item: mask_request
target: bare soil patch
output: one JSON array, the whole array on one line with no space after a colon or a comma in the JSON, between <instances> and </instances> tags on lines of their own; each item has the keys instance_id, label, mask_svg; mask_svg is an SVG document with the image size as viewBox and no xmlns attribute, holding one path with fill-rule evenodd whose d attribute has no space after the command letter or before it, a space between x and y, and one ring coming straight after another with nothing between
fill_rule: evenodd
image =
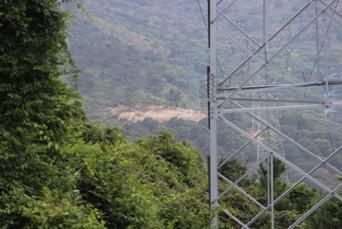
<instances>
[{"instance_id":1,"label":"bare soil patch","mask_svg":"<svg viewBox=\"0 0 342 229\"><path fill-rule=\"evenodd\" d=\"M151 118L161 123L166 122L173 118L177 118L191 121L198 122L207 116L199 111L188 109L176 107L169 107L160 105L156 105L150 104L151 105L142 104L132 107L121 105L114 107L111 111L112 115L118 116L119 119L126 120L133 122L143 121L146 118Z\"/></svg>"}]
</instances>

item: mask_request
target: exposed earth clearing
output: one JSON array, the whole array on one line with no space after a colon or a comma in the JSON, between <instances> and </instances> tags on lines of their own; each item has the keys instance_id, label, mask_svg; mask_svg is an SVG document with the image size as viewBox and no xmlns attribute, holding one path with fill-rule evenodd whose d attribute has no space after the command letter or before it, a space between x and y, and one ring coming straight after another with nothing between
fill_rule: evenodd
<instances>
[{"instance_id":1,"label":"exposed earth clearing","mask_svg":"<svg viewBox=\"0 0 342 229\"><path fill-rule=\"evenodd\" d=\"M115 107L111 109L112 115L118 116L119 119L126 120L133 122L143 121L146 118L151 118L161 123L167 122L173 118L177 118L197 122L207 117L199 111L195 111L195 110L176 107L170 107L159 105L144 105L140 104L142 105L137 105L133 107L127 107L129 106L120 105Z\"/></svg>"}]
</instances>

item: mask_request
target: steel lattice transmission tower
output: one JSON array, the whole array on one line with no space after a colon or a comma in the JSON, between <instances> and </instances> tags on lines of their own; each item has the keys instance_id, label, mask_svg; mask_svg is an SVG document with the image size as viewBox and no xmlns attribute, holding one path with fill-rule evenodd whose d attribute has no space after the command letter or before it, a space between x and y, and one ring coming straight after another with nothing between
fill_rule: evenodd
<instances>
[{"instance_id":1,"label":"steel lattice transmission tower","mask_svg":"<svg viewBox=\"0 0 342 229\"><path fill-rule=\"evenodd\" d=\"M325 58L333 51L326 47L330 41L328 35L334 32L333 25L337 28L342 27L342 12L338 0L295 0L291 1L261 0L250 1L244 0L208 0L208 27L210 58L208 69L208 90L209 104L208 108L210 132L210 147L209 166L210 204L213 214L211 224L212 229L219 228L219 215L224 214L243 228L250 228L264 213L268 212L271 228L275 228L275 205L304 181L324 193L323 198L288 227L292 229L302 222L331 198L342 199L338 192L342 185L340 181L336 178L334 186L324 183L313 174L323 166L335 177L342 175L341 167L328 161L340 153L342 146L337 147L323 159L284 132L276 124L274 113L304 110L318 110L322 112L328 108L342 105L339 99L332 100L327 96L329 87L342 85L342 76L332 78L326 77L329 71L337 71L341 64L340 59L336 59L337 63L331 63ZM232 181L220 173L220 168L238 155L251 144L257 145L260 154L244 175ZM261 210L252 218L243 222L238 216L227 210L220 207L220 200L233 189L240 193ZM244 179L257 171L261 164L266 165L267 171L267 204L263 204L244 190L239 184ZM280 160L288 169L296 172L299 176L296 180L292 180L290 188L276 197L274 193L274 159ZM244 136L247 140L236 151L222 155L218 151L218 131L223 128L229 128L232 136L237 135ZM287 62L285 71L287 75L293 75L294 79L290 81L283 77L274 69L281 68L284 59L291 55L291 47L298 47L311 54L312 65L303 67L300 62L295 61ZM277 141L286 142L298 150L298 155L316 160L315 165L306 170L297 165L295 161L286 157L277 145ZM230 118L237 114L249 117L253 122L253 132L236 123ZM275 8L279 9L283 7L281 19L277 20L273 14ZM233 55L242 52L247 54L240 60ZM335 36L334 42L341 44L341 37ZM297 90L302 90L305 95L299 98ZM302 78L297 76L300 69L304 69ZM305 49L304 45L314 44L312 48ZM243 14L245 18L236 18ZM297 68L297 72L290 69ZM317 96L321 92L321 96Z\"/></svg>"}]
</instances>

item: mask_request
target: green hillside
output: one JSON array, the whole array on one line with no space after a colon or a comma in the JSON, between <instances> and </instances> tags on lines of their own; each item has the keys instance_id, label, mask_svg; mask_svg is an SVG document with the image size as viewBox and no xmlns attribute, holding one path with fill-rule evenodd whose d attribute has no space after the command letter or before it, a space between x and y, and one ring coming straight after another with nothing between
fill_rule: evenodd
<instances>
[{"instance_id":1,"label":"green hillside","mask_svg":"<svg viewBox=\"0 0 342 229\"><path fill-rule=\"evenodd\" d=\"M203 70L206 65L199 65L205 61L206 33L202 24L198 23L200 18L198 10L192 2L176 1L114 1L103 0L99 1L81 1L82 5L86 12L71 6L75 21L70 32L71 36L69 40L71 53L72 53L78 66L85 69L80 78L79 92L84 96L90 118L97 120L108 116L106 108L120 104L131 105L139 103L151 103L200 108L199 101L200 78L204 79Z\"/></svg>"},{"instance_id":2,"label":"green hillside","mask_svg":"<svg viewBox=\"0 0 342 229\"><path fill-rule=\"evenodd\" d=\"M107 0L93 1L83 0L79 10L73 3L66 8L73 13L73 21L69 39L70 49L78 66L84 69L80 76L78 90L84 99L88 118L94 121L104 121L109 124L120 124L132 138L144 136L165 128L176 132L177 139L186 139L199 147L205 156L208 152L208 135L206 120L198 124L181 120L160 124L148 121L136 124L128 123L111 116L111 108L119 104L132 105L143 103L179 106L201 110L205 113L207 108L206 91L207 33L196 1L169 1L163 0L141 1L111 1ZM341 26L325 14L319 21L321 42L324 40L319 68L322 74L318 73L318 66L314 68L316 47L314 23L272 62L268 68L268 81L280 83L295 83L312 81L341 72ZM340 112L326 114L322 110L298 112L276 112L271 115L270 122L322 158L337 147L342 138L338 124L342 119ZM247 56L246 49L252 50L257 47L249 41L239 32L221 19L228 34L220 33L219 39L219 54L220 60L219 77L223 77L223 73L228 73ZM262 18L260 13L262 9L261 1L254 1L247 4L239 0L227 14L242 28L249 33L258 42L262 42ZM270 2L268 17L272 18L269 30L270 35L292 15L302 7L302 1L279 0ZM269 49L270 55L274 54L280 47L315 15L315 9L311 7L297 19L271 43ZM298 90L251 94L249 96L311 100L320 99L328 94L320 89L298 89ZM299 152L290 143L276 139L275 146L301 167L308 169L318 162L313 158L297 157ZM234 151L243 139L227 129L220 133L220 152L227 154ZM262 54L235 74L231 82L233 86L247 78L246 72L253 72L263 60ZM253 130L252 120L246 115L231 116L237 124L247 130ZM251 147L240 157L247 163L254 160L255 148ZM265 76L263 70L250 84L265 84ZM339 153L332 163L339 166L342 164L342 157ZM206 11L206 1L200 1L205 17ZM329 177L323 168L321 174L323 180ZM228 3L224 1L219 7L223 9Z\"/></svg>"},{"instance_id":3,"label":"green hillside","mask_svg":"<svg viewBox=\"0 0 342 229\"><path fill-rule=\"evenodd\" d=\"M75 4L70 4L65 8L73 14L73 22L70 32L69 45L77 66L83 69L79 82L79 91L85 99L88 116L93 120L103 120L109 116L108 108L119 104L132 105L143 103L161 104L193 108L206 111L206 67L208 59L207 55L207 32L198 6L196 1L179 1L156 0L148 1L132 0L128 1L120 0L101 0L97 1L81 0L78 8ZM269 65L269 81L287 83L314 80L318 77L317 68L311 73L316 49L314 23ZM253 50L256 46L230 25L221 18L221 25L227 33L221 32L219 37L220 77L229 72L243 60L247 57L246 49ZM342 31L337 23L330 24L331 19L327 16L323 16L320 21L320 38L325 40L321 55L322 74L327 76L341 71L340 64L342 60L339 54L342 50L340 43ZM252 36L260 44L262 40L262 18L260 13L262 9L261 1L254 1L247 4L239 0L228 13L231 19ZM280 25L284 24L286 20L302 7L302 1L279 0L270 2L268 17L272 19L268 33L273 34ZM315 12L312 6L296 20L270 44L269 53L273 54L313 16ZM256 69L262 59L261 54L248 65L249 69L244 68L236 74L231 83L235 84L247 77L243 72L247 70L251 72ZM200 0L202 11L206 17L206 1ZM262 83L265 77L261 74L252 83ZM303 90L292 93L292 97L303 97ZM321 95L321 91L317 90L310 94L314 97ZM219 7L223 9L228 3L224 1ZM273 95L280 97L284 95L279 92Z\"/></svg>"}]
</instances>

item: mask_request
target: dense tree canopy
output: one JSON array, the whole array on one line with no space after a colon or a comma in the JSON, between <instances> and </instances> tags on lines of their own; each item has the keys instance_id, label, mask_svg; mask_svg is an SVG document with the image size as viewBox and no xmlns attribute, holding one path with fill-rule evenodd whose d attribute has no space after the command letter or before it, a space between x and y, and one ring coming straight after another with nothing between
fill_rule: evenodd
<instances>
[{"instance_id":1,"label":"dense tree canopy","mask_svg":"<svg viewBox=\"0 0 342 229\"><path fill-rule=\"evenodd\" d=\"M186 144L178 144L167 134L134 144L123 139L117 129L105 128L85 124L85 119L78 97L57 78L66 72L70 60L66 50L66 14L61 11L57 0L31 1L5 1L0 4L1 19L0 70L0 117L2 121L0 125L0 193L0 227L5 228L182 228L204 228L208 221L208 211L206 205L205 179L193 179L195 175L205 176L204 167L198 152ZM194 220L198 215L201 220ZM186 159L186 165L181 159Z\"/></svg>"}]
</instances>

